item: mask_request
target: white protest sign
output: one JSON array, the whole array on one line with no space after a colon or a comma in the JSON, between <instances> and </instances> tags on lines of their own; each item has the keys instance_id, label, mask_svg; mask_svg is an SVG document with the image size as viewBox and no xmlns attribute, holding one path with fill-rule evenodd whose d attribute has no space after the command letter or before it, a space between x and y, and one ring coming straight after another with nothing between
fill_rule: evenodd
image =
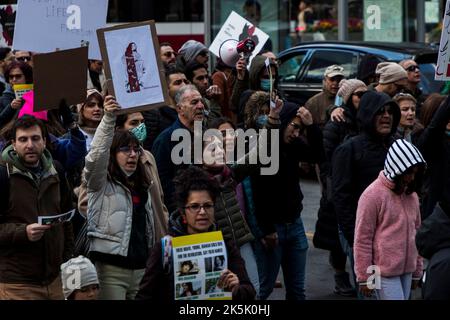
<instances>
[{"instance_id":1,"label":"white protest sign","mask_svg":"<svg viewBox=\"0 0 450 320\"><path fill-rule=\"evenodd\" d=\"M63 50L77 48L89 41L89 59L101 60L101 56L97 37L96 30L105 26L108 6L108 0L18 0L17 11L13 43L13 49L19 50L31 51L41 53L46 53L53 52L57 49Z\"/></svg>"},{"instance_id":2,"label":"white protest sign","mask_svg":"<svg viewBox=\"0 0 450 320\"><path fill-rule=\"evenodd\" d=\"M222 271L228 268L228 261L226 248L221 230L216 232L210 232L172 238L173 252L174 278L174 296L175 300L230 300L232 295L224 290L219 279Z\"/></svg>"},{"instance_id":3,"label":"white protest sign","mask_svg":"<svg viewBox=\"0 0 450 320\"><path fill-rule=\"evenodd\" d=\"M209 50L218 57L220 57L219 53L221 45L227 40L232 39L239 41L243 40L247 38L251 38L255 42L256 46L249 60L250 62L263 47L269 38L269 35L265 33L261 30L253 25L247 20L238 14L234 11L232 11L220 30L210 47Z\"/></svg>"},{"instance_id":4,"label":"white protest sign","mask_svg":"<svg viewBox=\"0 0 450 320\"><path fill-rule=\"evenodd\" d=\"M450 54L449 50L450 30L450 0L447 0L444 13L444 19L442 29L437 65L435 73L435 80L439 80L444 81L450 80Z\"/></svg>"}]
</instances>

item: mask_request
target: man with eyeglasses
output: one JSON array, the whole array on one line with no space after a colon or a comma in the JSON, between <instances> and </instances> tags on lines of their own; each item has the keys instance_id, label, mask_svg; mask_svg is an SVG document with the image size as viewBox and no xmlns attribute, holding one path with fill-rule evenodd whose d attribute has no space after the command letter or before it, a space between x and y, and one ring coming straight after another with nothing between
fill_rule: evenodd
<instances>
[{"instance_id":1,"label":"man with eyeglasses","mask_svg":"<svg viewBox=\"0 0 450 320\"><path fill-rule=\"evenodd\" d=\"M376 73L379 74L379 83L375 86L369 86L369 90L374 90L378 92L382 92L388 94L392 98L398 93L403 91L408 88L408 75L406 71L399 64L391 62L383 62L377 65Z\"/></svg>"},{"instance_id":2,"label":"man with eyeglasses","mask_svg":"<svg viewBox=\"0 0 450 320\"><path fill-rule=\"evenodd\" d=\"M164 67L175 66L176 62L176 53L169 42L164 42L160 44L160 56L161 60L163 63Z\"/></svg>"},{"instance_id":3,"label":"man with eyeglasses","mask_svg":"<svg viewBox=\"0 0 450 320\"><path fill-rule=\"evenodd\" d=\"M419 66L415 61L411 59L407 59L399 62L399 65L403 67L407 72L408 77L407 82L407 87L405 91L409 93L417 100L416 107L416 117L418 118L420 115L420 109L425 99L422 92L421 88L419 86L421 79L421 74Z\"/></svg>"},{"instance_id":4,"label":"man with eyeglasses","mask_svg":"<svg viewBox=\"0 0 450 320\"><path fill-rule=\"evenodd\" d=\"M357 118L360 124L360 134L344 141L335 151L332 157L332 198L339 227L339 237L342 248L348 257L351 264L351 270L354 270L353 246L357 204L361 194L377 177L379 173L383 168L388 149L395 139L394 135L400 120L400 111L398 105L387 94L374 91L367 91L361 99ZM354 281L355 276L353 272Z\"/></svg>"},{"instance_id":5,"label":"man with eyeglasses","mask_svg":"<svg viewBox=\"0 0 450 320\"><path fill-rule=\"evenodd\" d=\"M339 86L340 81L345 78L344 68L338 65L332 65L327 67L324 73L323 86L323 90L319 93L309 99L305 104L306 109L308 109L312 114L314 123L318 125L322 130L328 120L328 112L331 106L333 106Z\"/></svg>"},{"instance_id":6,"label":"man with eyeglasses","mask_svg":"<svg viewBox=\"0 0 450 320\"><path fill-rule=\"evenodd\" d=\"M166 71L166 81L168 89L170 103L169 105L147 111L142 112L147 130L147 138L144 143L144 148L147 150L151 150L154 142L159 134L174 123L178 116L176 109L175 95L178 90L191 83L187 79L184 73L176 68L174 64L165 69Z\"/></svg>"}]
</instances>

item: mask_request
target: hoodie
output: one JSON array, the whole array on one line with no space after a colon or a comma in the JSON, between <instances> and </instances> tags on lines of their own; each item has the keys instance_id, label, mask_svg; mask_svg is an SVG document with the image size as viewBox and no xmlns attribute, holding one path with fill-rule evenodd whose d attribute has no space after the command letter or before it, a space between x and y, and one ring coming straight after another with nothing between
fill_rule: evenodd
<instances>
[{"instance_id":1,"label":"hoodie","mask_svg":"<svg viewBox=\"0 0 450 320\"><path fill-rule=\"evenodd\" d=\"M369 276L367 271L370 266L375 265L379 267L382 277L400 276L406 273L413 273L413 278L418 279L422 276L422 259L418 254L415 244L416 231L420 226L421 222L420 215L419 199L416 193L408 194L404 192L400 195L392 191L396 188L395 178L404 174L407 170L416 165L426 163L418 149L406 141L399 139L394 142L390 148L386 157L384 170L380 172L378 178L364 191L359 199L356 216L354 251L355 265L355 271L358 281L366 281Z\"/></svg>"},{"instance_id":2,"label":"hoodie","mask_svg":"<svg viewBox=\"0 0 450 320\"><path fill-rule=\"evenodd\" d=\"M387 94L369 91L361 97L360 107L358 111L357 118L361 129L360 134L347 140L335 149L332 159L332 168L339 168L339 170L332 170L332 192L333 196L332 200L335 207L337 217L340 228L348 242L353 246L353 241L355 225L356 211L358 200L363 191L376 179L379 173L384 167L384 162L389 148L394 140L393 136L396 131L400 118L400 111L398 106ZM376 133L375 118L378 111L387 104L390 104L393 110L393 121L391 134L383 137Z\"/></svg>"}]
</instances>

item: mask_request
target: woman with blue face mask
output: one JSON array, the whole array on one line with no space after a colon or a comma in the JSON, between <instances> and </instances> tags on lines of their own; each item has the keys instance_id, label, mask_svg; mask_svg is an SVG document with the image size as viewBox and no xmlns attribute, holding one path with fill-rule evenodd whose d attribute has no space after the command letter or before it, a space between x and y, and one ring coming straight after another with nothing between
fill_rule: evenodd
<instances>
[{"instance_id":1,"label":"woman with blue face mask","mask_svg":"<svg viewBox=\"0 0 450 320\"><path fill-rule=\"evenodd\" d=\"M116 124L116 128L120 130L125 130L129 131L138 139L141 144L143 144L147 137L147 129L144 120L144 118L141 112L134 112L136 113L125 114L117 116Z\"/></svg>"}]
</instances>

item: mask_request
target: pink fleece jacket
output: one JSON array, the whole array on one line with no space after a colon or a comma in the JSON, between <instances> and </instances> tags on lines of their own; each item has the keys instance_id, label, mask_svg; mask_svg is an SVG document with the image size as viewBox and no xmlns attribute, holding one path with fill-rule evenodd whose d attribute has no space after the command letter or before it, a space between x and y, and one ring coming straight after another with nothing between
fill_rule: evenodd
<instances>
[{"instance_id":1,"label":"pink fleece jacket","mask_svg":"<svg viewBox=\"0 0 450 320\"><path fill-rule=\"evenodd\" d=\"M366 281L371 274L367 274L367 268L372 265L379 266L382 277L398 276L407 273L413 273L413 278L417 279L422 276L422 259L418 254L415 243L416 231L421 223L418 197L416 193L399 195L393 192L394 183L387 179L381 171L378 177L363 193L359 199L356 218L355 237L354 245L355 271L358 282Z\"/></svg>"}]
</instances>

